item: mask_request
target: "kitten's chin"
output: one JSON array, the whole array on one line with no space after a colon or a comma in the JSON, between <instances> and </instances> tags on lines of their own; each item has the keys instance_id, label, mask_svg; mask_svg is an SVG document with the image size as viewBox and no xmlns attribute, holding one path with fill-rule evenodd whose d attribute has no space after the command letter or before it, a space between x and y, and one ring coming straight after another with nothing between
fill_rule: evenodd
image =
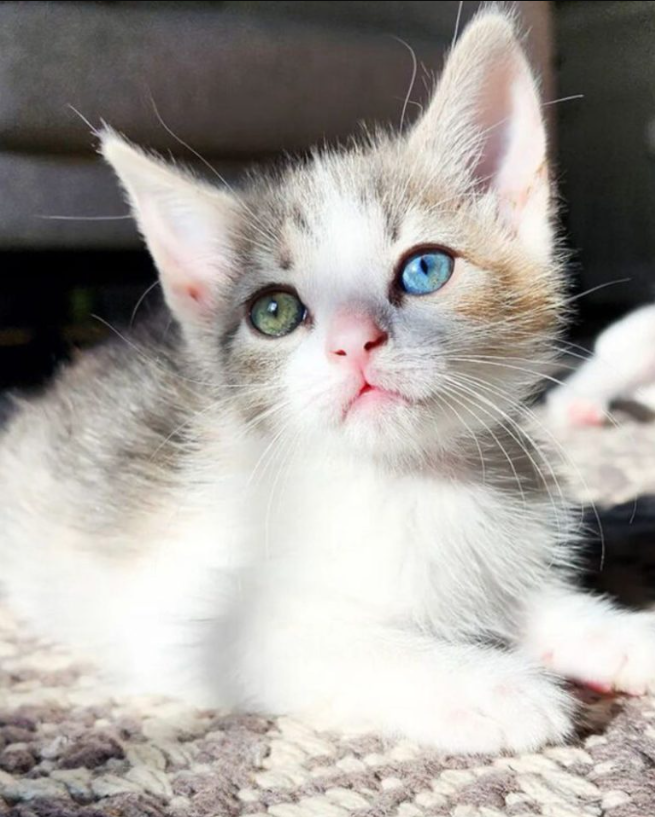
<instances>
[{"instance_id":1,"label":"kitten's chin","mask_svg":"<svg viewBox=\"0 0 655 817\"><path fill-rule=\"evenodd\" d=\"M399 466L403 468L423 465L445 456L457 458L462 449L462 443L468 441L475 432L470 425L463 426L458 415L445 409L442 403L432 400L413 401L393 393L382 394L366 394L359 398L339 424L332 427L333 436L347 453L364 456L393 467Z\"/></svg>"},{"instance_id":2,"label":"kitten's chin","mask_svg":"<svg viewBox=\"0 0 655 817\"><path fill-rule=\"evenodd\" d=\"M425 433L425 424L420 407L412 403L406 398L396 393L376 389L360 395L349 407L338 427L334 430L349 452L369 456L376 460L394 462L401 460L404 462L424 459L427 449L431 448L430 435Z\"/></svg>"},{"instance_id":3,"label":"kitten's chin","mask_svg":"<svg viewBox=\"0 0 655 817\"><path fill-rule=\"evenodd\" d=\"M368 387L341 401L303 407L295 417L296 421L286 425L286 431L295 439L305 438L311 450L319 450L336 455L363 457L393 465L399 463L405 466L415 463L420 464L440 453L451 451L461 431L454 418L443 412L443 406L432 400L412 398L395 391L378 387Z\"/></svg>"}]
</instances>

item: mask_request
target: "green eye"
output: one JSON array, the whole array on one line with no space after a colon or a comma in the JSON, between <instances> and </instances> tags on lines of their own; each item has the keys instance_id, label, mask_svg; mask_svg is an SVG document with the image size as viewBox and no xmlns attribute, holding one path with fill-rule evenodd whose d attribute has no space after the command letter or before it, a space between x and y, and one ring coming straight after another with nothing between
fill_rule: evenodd
<instances>
[{"instance_id":1,"label":"green eye","mask_svg":"<svg viewBox=\"0 0 655 817\"><path fill-rule=\"evenodd\" d=\"M250 319L253 326L264 335L271 337L280 337L290 334L301 324L306 315L306 309L296 295L288 291L269 291L255 299L250 310Z\"/></svg>"}]
</instances>

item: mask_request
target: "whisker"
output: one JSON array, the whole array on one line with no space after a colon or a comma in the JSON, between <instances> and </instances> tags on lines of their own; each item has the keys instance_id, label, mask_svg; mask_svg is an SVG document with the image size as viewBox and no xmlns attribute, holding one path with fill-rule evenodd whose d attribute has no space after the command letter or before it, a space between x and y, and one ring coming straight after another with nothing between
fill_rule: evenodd
<instances>
[{"instance_id":1,"label":"whisker","mask_svg":"<svg viewBox=\"0 0 655 817\"><path fill-rule=\"evenodd\" d=\"M105 326L139 355L141 358L150 362L160 369L164 368L159 360L149 355L137 344L102 317L96 314L90 314L91 318L98 321ZM166 369L167 372L170 371L180 380L187 383L204 386L208 386L208 381L201 381L185 377L177 372Z\"/></svg>"},{"instance_id":2,"label":"whisker","mask_svg":"<svg viewBox=\"0 0 655 817\"><path fill-rule=\"evenodd\" d=\"M418 65L415 52L411 45L401 38L394 35L392 35L394 39L405 47L409 51L412 61L412 69L409 87L404 100L400 120L399 128L402 133L407 109L414 87L417 75Z\"/></svg>"},{"instance_id":3,"label":"whisker","mask_svg":"<svg viewBox=\"0 0 655 817\"><path fill-rule=\"evenodd\" d=\"M529 407L522 403L514 402L514 406L522 413L526 414L532 422L536 424L541 432L545 433L558 452L564 462L572 469L580 483L588 490L588 484L579 468L561 444L548 428ZM601 546L601 556L600 569L603 569L605 557L605 540L599 513L596 504L592 499L586 501L591 507L598 524ZM485 387L489 392L501 397L501 399L508 400L509 398L501 393L487 382L471 377L479 387ZM552 472L552 468L549 463L549 467L553 476L555 483L558 484L557 476ZM535 446L543 458L548 461L541 452L539 446ZM583 515L581 510L579 526L583 520ZM536 444L531 437L533 446Z\"/></svg>"},{"instance_id":4,"label":"whisker","mask_svg":"<svg viewBox=\"0 0 655 817\"><path fill-rule=\"evenodd\" d=\"M137 313L141 305L145 299L152 290L160 284L159 280L157 279L149 286L147 288L138 300L133 310L130 321L129 326L132 327Z\"/></svg>"},{"instance_id":5,"label":"whisker","mask_svg":"<svg viewBox=\"0 0 655 817\"><path fill-rule=\"evenodd\" d=\"M513 460L500 440L491 427L482 420L469 409L470 413L483 425L498 447L505 457L512 471L517 487L522 499L524 506L527 506L527 499L519 476ZM456 399L461 406L466 407L460 400L466 400L472 407L477 405L467 397L467 395L457 388L459 398L452 394L452 389L457 386L451 380L447 385L451 399ZM490 416L489 412L484 413Z\"/></svg>"},{"instance_id":6,"label":"whisker","mask_svg":"<svg viewBox=\"0 0 655 817\"><path fill-rule=\"evenodd\" d=\"M87 216L65 215L35 214L36 219L37 218L48 220L69 221L108 221L131 220L132 218L131 214L102 216Z\"/></svg>"},{"instance_id":7,"label":"whisker","mask_svg":"<svg viewBox=\"0 0 655 817\"><path fill-rule=\"evenodd\" d=\"M530 436L523 430L513 418L491 401L482 397L469 388L460 383L451 380L451 386L455 386L469 395L473 402L477 401L481 399L492 411L484 413L493 418L493 412L495 412L505 421L518 430L518 434L525 435L528 440ZM520 438L512 429L503 423L503 427L527 457L538 475L548 495L553 508L557 508L553 496L544 474L539 465L534 459L529 451ZM554 479L560 493L562 501L564 499L556 479Z\"/></svg>"},{"instance_id":8,"label":"whisker","mask_svg":"<svg viewBox=\"0 0 655 817\"><path fill-rule=\"evenodd\" d=\"M486 484L486 463L480 442L475 432L463 417L453 406L448 404L442 395L435 395L438 401L447 406L454 412L457 418L467 430L469 436L473 441L477 448L480 461L483 484Z\"/></svg>"},{"instance_id":9,"label":"whisker","mask_svg":"<svg viewBox=\"0 0 655 817\"><path fill-rule=\"evenodd\" d=\"M554 106L555 105L571 101L574 101L584 99L585 95L581 93L559 98L553 100L549 100L542 103L542 107Z\"/></svg>"},{"instance_id":10,"label":"whisker","mask_svg":"<svg viewBox=\"0 0 655 817\"><path fill-rule=\"evenodd\" d=\"M81 119L87 126L91 132L94 137L99 137L99 130L91 124L91 122L76 108L69 102L66 106Z\"/></svg>"},{"instance_id":11,"label":"whisker","mask_svg":"<svg viewBox=\"0 0 655 817\"><path fill-rule=\"evenodd\" d=\"M451 48L454 46L458 38L461 20L464 4L464 0L460 0L458 7L457 15L455 24L455 28L451 44Z\"/></svg>"},{"instance_id":12,"label":"whisker","mask_svg":"<svg viewBox=\"0 0 655 817\"><path fill-rule=\"evenodd\" d=\"M617 279L600 284L573 296L568 299L568 303L571 303L580 299L588 295L614 285L631 282L633 280L630 276L625 278Z\"/></svg>"},{"instance_id":13,"label":"whisker","mask_svg":"<svg viewBox=\"0 0 655 817\"><path fill-rule=\"evenodd\" d=\"M176 134L174 132L163 119L159 111L153 96L150 92L150 97L154 112L160 124L168 134L206 166L224 186L232 193L236 195L235 189L215 167L211 163L189 144ZM239 197L239 202L242 208L250 215L253 220L251 226L265 238L275 243L277 240L276 236L267 228L263 228L261 222L256 216L254 212Z\"/></svg>"}]
</instances>

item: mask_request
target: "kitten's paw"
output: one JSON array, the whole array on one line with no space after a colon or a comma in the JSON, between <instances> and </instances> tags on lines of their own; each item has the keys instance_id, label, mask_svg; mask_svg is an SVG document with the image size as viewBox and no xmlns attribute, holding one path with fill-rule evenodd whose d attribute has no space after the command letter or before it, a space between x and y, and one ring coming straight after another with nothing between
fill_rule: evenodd
<instances>
[{"instance_id":1,"label":"kitten's paw","mask_svg":"<svg viewBox=\"0 0 655 817\"><path fill-rule=\"evenodd\" d=\"M608 620L595 622L574 630L575 621L571 623L573 630L538 645L541 659L545 666L555 673L569 678L598 691L607 693L615 691L637 696L655 691L655 617L649 614L636 613L615 615Z\"/></svg>"},{"instance_id":2,"label":"kitten's paw","mask_svg":"<svg viewBox=\"0 0 655 817\"><path fill-rule=\"evenodd\" d=\"M574 706L574 698L558 684L555 678L519 654L467 647L444 648L437 656L420 654L420 661L409 667L409 672L399 672L395 661L388 667L389 671L366 675L366 686L353 687L349 675L349 685L331 700L323 698L320 707L313 704L295 714L318 729L380 732L393 737L402 737L449 754L493 754L532 751L546 744L559 743L572 733Z\"/></svg>"},{"instance_id":3,"label":"kitten's paw","mask_svg":"<svg viewBox=\"0 0 655 817\"><path fill-rule=\"evenodd\" d=\"M457 705L444 714L444 734L439 736L438 742L441 748L458 753L488 753L533 751L542 745L561 742L572 733L572 718L574 707L572 698L551 679L531 670L517 673L505 679L490 678L486 684L482 678L476 685L477 689L468 690Z\"/></svg>"},{"instance_id":4,"label":"kitten's paw","mask_svg":"<svg viewBox=\"0 0 655 817\"><path fill-rule=\"evenodd\" d=\"M597 404L590 401L577 399L570 402L567 412L569 424L573 426L602 426L605 422L607 414L605 406L601 404Z\"/></svg>"},{"instance_id":5,"label":"kitten's paw","mask_svg":"<svg viewBox=\"0 0 655 817\"><path fill-rule=\"evenodd\" d=\"M548 416L555 425L564 427L603 426L608 419L608 408L603 402L596 402L591 399L579 397L562 388L554 391L547 403Z\"/></svg>"}]
</instances>

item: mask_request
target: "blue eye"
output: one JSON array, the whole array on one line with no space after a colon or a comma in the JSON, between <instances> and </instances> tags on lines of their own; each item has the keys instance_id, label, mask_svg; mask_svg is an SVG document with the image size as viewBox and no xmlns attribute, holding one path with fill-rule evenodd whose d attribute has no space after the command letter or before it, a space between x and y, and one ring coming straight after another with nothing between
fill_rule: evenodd
<instances>
[{"instance_id":1,"label":"blue eye","mask_svg":"<svg viewBox=\"0 0 655 817\"><path fill-rule=\"evenodd\" d=\"M401 271L400 284L403 290L410 295L422 296L435 292L443 286L451 277L454 266L454 258L444 251L436 250L429 251L419 252L409 257L404 264Z\"/></svg>"}]
</instances>

